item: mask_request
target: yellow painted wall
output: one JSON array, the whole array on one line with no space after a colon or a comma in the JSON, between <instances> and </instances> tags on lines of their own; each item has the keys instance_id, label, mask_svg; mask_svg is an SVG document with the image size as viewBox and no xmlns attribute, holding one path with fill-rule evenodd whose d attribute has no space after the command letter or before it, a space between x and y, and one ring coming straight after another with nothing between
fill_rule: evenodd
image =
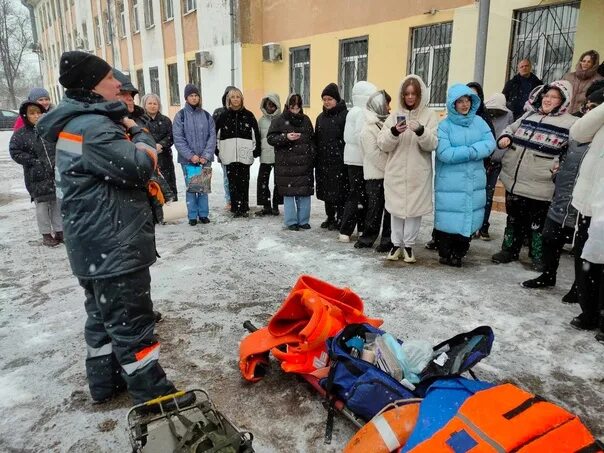
<instances>
[{"instance_id":1,"label":"yellow painted wall","mask_svg":"<svg viewBox=\"0 0 604 453\"><path fill-rule=\"evenodd\" d=\"M253 112L258 119L262 114L259 108L260 102L265 93L265 87L263 73L263 67L262 56L262 44L243 44L241 49L242 73L242 89L244 96L244 104L247 109ZM270 85L267 85L266 91L272 91Z\"/></svg>"},{"instance_id":2,"label":"yellow painted wall","mask_svg":"<svg viewBox=\"0 0 604 453\"><path fill-rule=\"evenodd\" d=\"M305 112L313 121L321 111L322 107L320 94L326 85L332 82L338 83L339 47L339 40L368 35L368 80L381 89L386 89L395 99L401 79L407 74L409 54L410 28L435 23L450 21L453 17L453 11L445 11L430 15L415 16L401 20L376 24L360 28L351 29L280 42L284 54L281 62L261 63L264 86L264 92L276 91L284 101L289 93L289 48L310 45L311 74L310 93L310 107L305 108ZM247 67L244 59L244 89L249 93ZM255 76L254 83L262 83ZM261 60L261 47L258 54ZM393 108L397 102L393 100Z\"/></svg>"},{"instance_id":3,"label":"yellow painted wall","mask_svg":"<svg viewBox=\"0 0 604 453\"><path fill-rule=\"evenodd\" d=\"M501 91L506 81L507 68L513 23L512 19L514 10L556 4L565 2L560 0L491 0L484 82L484 89L486 98L495 92ZM457 82L466 83L473 80L476 42L476 29L478 21L478 4L455 9L448 85ZM595 48L604 51L604 39L598 29L604 21L604 0L582 0L575 40L575 56L574 61L578 60L578 55L588 48Z\"/></svg>"},{"instance_id":4,"label":"yellow painted wall","mask_svg":"<svg viewBox=\"0 0 604 453\"><path fill-rule=\"evenodd\" d=\"M597 50L600 54L600 63L604 58L604 35L602 32L602 27L604 23L604 0L582 0L579 14L575 39L575 47L573 63L576 63L583 52L592 49Z\"/></svg>"}]
</instances>

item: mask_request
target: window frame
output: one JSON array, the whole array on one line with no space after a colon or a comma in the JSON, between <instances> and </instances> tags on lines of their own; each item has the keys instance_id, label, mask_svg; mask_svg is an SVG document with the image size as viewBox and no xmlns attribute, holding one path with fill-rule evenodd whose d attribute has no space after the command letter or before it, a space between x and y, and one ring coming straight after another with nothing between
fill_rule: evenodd
<instances>
[{"instance_id":1,"label":"window frame","mask_svg":"<svg viewBox=\"0 0 604 453\"><path fill-rule=\"evenodd\" d=\"M102 32L101 29L100 20L98 15L97 15L93 17L94 26L94 30L95 48L100 48L102 44L101 37Z\"/></svg>"},{"instance_id":2,"label":"window frame","mask_svg":"<svg viewBox=\"0 0 604 453\"><path fill-rule=\"evenodd\" d=\"M521 58L530 58L532 65L532 72L544 81L558 80L567 72L573 70L573 59L578 19L580 12L581 0L571 0L559 3L540 5L534 7L515 9L513 13L513 25L510 35L507 75L507 81L517 72L517 65ZM558 20L554 20L556 28L552 31L545 30L546 34L540 33L543 26L543 16L534 22L541 25L536 34L533 27L521 34L522 22L522 15L564 8L572 8L574 5L577 10L575 16L575 23L564 28L559 24ZM548 45L550 48L556 36L560 45L560 37L567 43L567 58L565 63L556 65L547 61ZM520 47L524 48L524 42L534 42L529 48L529 54L524 53L519 58ZM531 52L535 46L537 51L537 58L532 58ZM560 70L551 70L553 66L558 66ZM518 41L523 37L522 46ZM558 52L554 52L552 56L556 56Z\"/></svg>"},{"instance_id":3,"label":"window frame","mask_svg":"<svg viewBox=\"0 0 604 453\"><path fill-rule=\"evenodd\" d=\"M155 26L153 6L153 0L143 0L143 7L145 28L150 29L154 27Z\"/></svg>"},{"instance_id":4,"label":"window frame","mask_svg":"<svg viewBox=\"0 0 604 453\"><path fill-rule=\"evenodd\" d=\"M174 7L173 0L161 0L162 18L164 22L166 22L174 19ZM170 15L168 15L168 12L170 12Z\"/></svg>"},{"instance_id":5,"label":"window frame","mask_svg":"<svg viewBox=\"0 0 604 453\"><path fill-rule=\"evenodd\" d=\"M301 91L303 92L297 93L301 95L303 102L303 107L310 108L310 97L311 79L310 75L311 67L311 45L304 45L291 48L289 48L289 62L290 66L289 71L289 88L290 93ZM306 65L308 68L308 85L306 92L305 94L304 85L302 90L297 90L295 80L295 68L302 68L302 76L304 77ZM296 60L295 53L308 51L308 61ZM306 81L305 77L302 83Z\"/></svg>"},{"instance_id":6,"label":"window frame","mask_svg":"<svg viewBox=\"0 0 604 453\"><path fill-rule=\"evenodd\" d=\"M148 72L149 70L150 86L150 93L153 93L161 97L161 88L159 78L159 69L158 65L153 67L149 67ZM156 78L152 72L152 71L156 72ZM157 88L157 93L156 91Z\"/></svg>"},{"instance_id":7,"label":"window frame","mask_svg":"<svg viewBox=\"0 0 604 453\"><path fill-rule=\"evenodd\" d=\"M138 0L131 0L130 6L131 14L133 20L131 23L131 30L132 34L135 34L140 32L140 26L138 14L138 9L139 7Z\"/></svg>"},{"instance_id":8,"label":"window frame","mask_svg":"<svg viewBox=\"0 0 604 453\"><path fill-rule=\"evenodd\" d=\"M140 68L135 71L135 74L137 83L137 87L139 91L139 96L142 100L142 97L146 94L144 76L144 68Z\"/></svg>"},{"instance_id":9,"label":"window frame","mask_svg":"<svg viewBox=\"0 0 604 453\"><path fill-rule=\"evenodd\" d=\"M343 39L339 41L338 70L338 83L342 98L345 100L348 107L352 107L352 87L359 81L368 79L368 65L369 43L369 36L367 35L350 38ZM344 70L344 62L350 62L354 62L355 71L354 72L354 81L350 87L351 96L351 100L346 100L346 89L344 85L347 81L344 78L345 71ZM356 42L360 43L365 41L367 45L367 50L365 54L361 54L349 56L344 56L343 52L346 45L355 43ZM359 60L364 57L366 61L366 73L364 78L359 78L357 77L359 66Z\"/></svg>"},{"instance_id":10,"label":"window frame","mask_svg":"<svg viewBox=\"0 0 604 453\"><path fill-rule=\"evenodd\" d=\"M176 63L166 64L167 68L168 81L169 93L169 102L171 106L179 106L180 102L178 74L178 64Z\"/></svg>"},{"instance_id":11,"label":"window frame","mask_svg":"<svg viewBox=\"0 0 604 453\"><path fill-rule=\"evenodd\" d=\"M195 59L186 61L188 82L193 84L200 88L201 84L201 68L197 64ZM195 74L193 78L191 72L192 68Z\"/></svg>"},{"instance_id":12,"label":"window frame","mask_svg":"<svg viewBox=\"0 0 604 453\"><path fill-rule=\"evenodd\" d=\"M182 0L183 11L183 15L186 15L197 10L197 0Z\"/></svg>"},{"instance_id":13,"label":"window frame","mask_svg":"<svg viewBox=\"0 0 604 453\"><path fill-rule=\"evenodd\" d=\"M408 64L408 74L417 74L417 69L415 65L417 61L417 55L422 54L428 54L428 67L427 71L428 77L422 77L427 89L429 101L428 106L434 108L446 108L446 88L448 85L448 78L450 67L450 62L452 43L453 21L445 21L409 28L410 35L409 44L410 48L409 52L410 58ZM434 73L435 51L448 49L449 55L449 60L447 63L447 68L444 74L444 79L441 85L445 87L443 102L432 102L432 84L434 77ZM421 47L415 47L414 34L415 30L427 29L445 26L450 26L450 36L449 43L431 44L425 45Z\"/></svg>"}]
</instances>

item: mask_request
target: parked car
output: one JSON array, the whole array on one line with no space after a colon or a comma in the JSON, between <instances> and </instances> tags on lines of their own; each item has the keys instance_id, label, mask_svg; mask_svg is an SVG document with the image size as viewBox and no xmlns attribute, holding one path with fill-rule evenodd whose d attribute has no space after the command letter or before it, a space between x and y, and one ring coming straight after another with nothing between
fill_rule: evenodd
<instances>
[{"instance_id":1,"label":"parked car","mask_svg":"<svg viewBox=\"0 0 604 453\"><path fill-rule=\"evenodd\" d=\"M0 130L12 130L15 123L18 117L18 112L11 110L0 109Z\"/></svg>"}]
</instances>

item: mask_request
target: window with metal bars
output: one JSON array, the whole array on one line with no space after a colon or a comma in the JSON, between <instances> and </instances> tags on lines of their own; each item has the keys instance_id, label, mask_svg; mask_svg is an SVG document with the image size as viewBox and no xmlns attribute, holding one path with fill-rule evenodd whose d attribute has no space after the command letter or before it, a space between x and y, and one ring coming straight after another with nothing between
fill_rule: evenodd
<instances>
[{"instance_id":1,"label":"window with metal bars","mask_svg":"<svg viewBox=\"0 0 604 453\"><path fill-rule=\"evenodd\" d=\"M508 80L517 72L517 64L522 60L527 58L532 62L533 72L542 80L547 83L559 79L572 68L572 61L577 20L580 7L580 1L573 1L567 3L515 11L513 21L514 27L512 37L510 63L508 70Z\"/></svg>"},{"instance_id":2,"label":"window with metal bars","mask_svg":"<svg viewBox=\"0 0 604 453\"><path fill-rule=\"evenodd\" d=\"M451 44L452 28L452 22L428 25L411 29L411 58L409 64L409 72L418 75L426 84L430 101L429 105L433 107L444 107L446 102L446 96Z\"/></svg>"},{"instance_id":3,"label":"window with metal bars","mask_svg":"<svg viewBox=\"0 0 604 453\"><path fill-rule=\"evenodd\" d=\"M150 84L151 92L161 97L160 89L159 76L158 67L151 67L150 69L149 67Z\"/></svg>"},{"instance_id":4,"label":"window with metal bars","mask_svg":"<svg viewBox=\"0 0 604 453\"><path fill-rule=\"evenodd\" d=\"M187 60L188 83L195 84L199 89L201 85L201 74L200 67L196 64L196 60Z\"/></svg>"},{"instance_id":5,"label":"window with metal bars","mask_svg":"<svg viewBox=\"0 0 604 453\"><path fill-rule=\"evenodd\" d=\"M136 72L137 86L139 91L139 95L141 99L146 93L145 88L144 76L143 69L137 69Z\"/></svg>"},{"instance_id":6,"label":"window with metal bars","mask_svg":"<svg viewBox=\"0 0 604 453\"><path fill-rule=\"evenodd\" d=\"M296 93L301 95L304 107L308 107L310 104L310 47L305 45L304 47L292 48L290 50L290 93Z\"/></svg>"},{"instance_id":7,"label":"window with metal bars","mask_svg":"<svg viewBox=\"0 0 604 453\"><path fill-rule=\"evenodd\" d=\"M178 80L178 74L177 64L167 64L169 84L170 101L170 105L180 105L179 87Z\"/></svg>"},{"instance_id":8,"label":"window with metal bars","mask_svg":"<svg viewBox=\"0 0 604 453\"><path fill-rule=\"evenodd\" d=\"M368 37L361 37L340 41L339 85L342 92L343 98L349 107L352 106L352 89L355 83L359 81L363 81L367 80L368 64Z\"/></svg>"}]
</instances>

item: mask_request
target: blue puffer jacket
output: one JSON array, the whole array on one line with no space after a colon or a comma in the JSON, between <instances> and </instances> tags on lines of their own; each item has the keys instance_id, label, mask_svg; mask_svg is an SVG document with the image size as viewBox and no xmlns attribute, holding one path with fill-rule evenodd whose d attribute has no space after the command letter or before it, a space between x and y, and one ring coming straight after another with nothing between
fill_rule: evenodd
<instances>
[{"instance_id":1,"label":"blue puffer jacket","mask_svg":"<svg viewBox=\"0 0 604 453\"><path fill-rule=\"evenodd\" d=\"M486 202L486 178L485 169L482 161L492 153L496 146L491 130L484 120L475 114L481 102L479 97L469 88L461 83L449 87L447 98L447 118L440 123L438 129L438 146L436 152L435 197L435 228L440 231L469 237L480 228L484 219L484 209ZM463 96L470 96L472 103L471 109L467 115L462 115L455 110L455 101Z\"/></svg>"}]
</instances>

